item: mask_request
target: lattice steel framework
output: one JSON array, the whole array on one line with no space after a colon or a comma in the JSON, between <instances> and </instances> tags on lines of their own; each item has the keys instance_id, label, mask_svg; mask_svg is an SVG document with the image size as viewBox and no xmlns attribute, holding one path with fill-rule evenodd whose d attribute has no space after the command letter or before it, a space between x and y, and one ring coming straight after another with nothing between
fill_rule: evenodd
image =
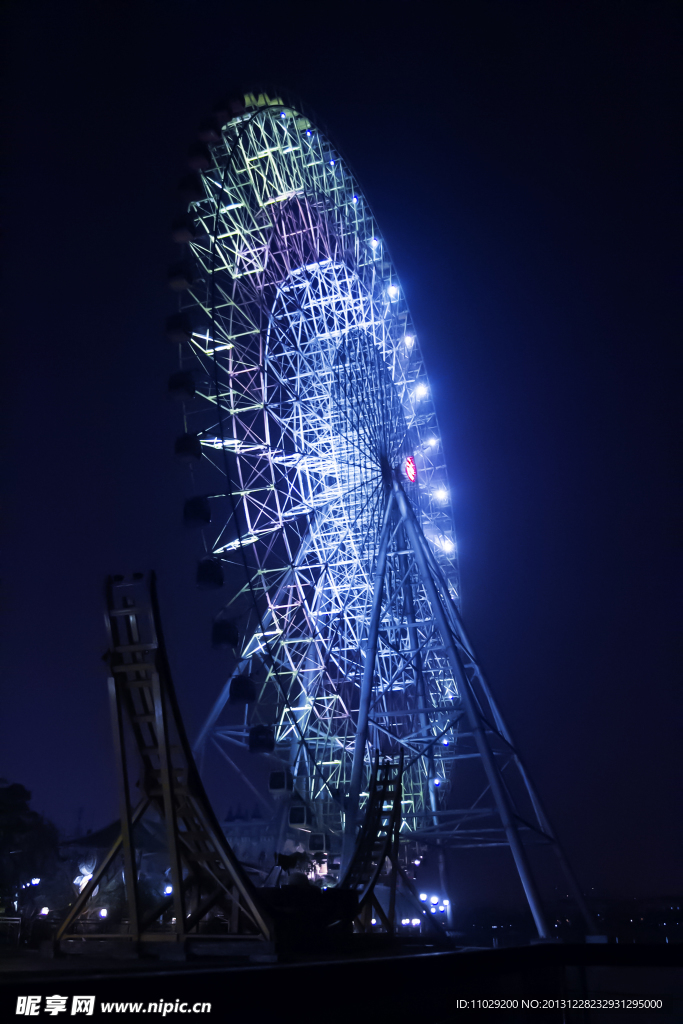
<instances>
[{"instance_id":1,"label":"lattice steel framework","mask_svg":"<svg viewBox=\"0 0 683 1024\"><path fill-rule=\"evenodd\" d=\"M383 474L412 454L418 467L418 483L405 485L442 571L457 595L455 547L441 442L419 346L399 281L372 214L349 169L319 130L303 114L261 96L250 109L228 121L211 151L212 164L201 176L204 195L189 205L200 233L190 246L193 265L179 307L189 315L188 339L180 345L180 369L193 371L197 397L185 405L186 432L200 437L202 458L195 472L195 491L210 495L212 518L204 533L206 550L240 586L227 607L242 610L245 596L253 601L242 649L242 671L260 661L265 669L257 701L250 706L247 725L274 724L277 753L293 767L298 789L314 811L318 829L334 832L342 828L342 802L349 785L377 544L386 502ZM438 734L453 736L455 687L442 651L429 651L423 667L429 714L419 709L406 636L395 630L389 613L382 630L372 732L373 745L395 752L398 737L415 752ZM417 759L405 777L404 829L417 831L430 804L429 789L435 776L447 784L447 760L434 748L433 756ZM221 727L218 717L228 691L220 699L201 738L246 743L246 727Z\"/></svg>"},{"instance_id":2,"label":"lattice steel framework","mask_svg":"<svg viewBox=\"0 0 683 1024\"><path fill-rule=\"evenodd\" d=\"M296 798L309 808L311 828L330 835L346 833L346 861L376 753L404 766L401 833L405 839L463 846L510 845L540 933L547 931L522 839L554 845L590 927L590 916L477 663L459 617L456 554L442 445L414 326L385 243L349 167L309 119L276 98L247 96L244 107L217 132L190 206L190 260L174 277L181 304L172 332L180 339L180 377L193 400L185 402L185 450L196 452L195 498L208 499L203 540L213 578L224 572L232 586L225 613L240 616L242 640L234 676L248 673L260 683L241 725L224 721L231 679L215 703L194 748L201 752L207 743L247 745L251 729L273 727L274 757L292 768ZM445 797L452 785L461 807L448 809ZM417 476L400 472L411 455ZM474 760L479 766L478 781L467 770Z\"/></svg>"}]
</instances>

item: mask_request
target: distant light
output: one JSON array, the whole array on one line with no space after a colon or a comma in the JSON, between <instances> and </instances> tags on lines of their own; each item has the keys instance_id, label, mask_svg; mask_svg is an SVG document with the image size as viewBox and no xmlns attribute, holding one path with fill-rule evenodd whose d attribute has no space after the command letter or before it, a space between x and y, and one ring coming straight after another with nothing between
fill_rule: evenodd
<instances>
[{"instance_id":1,"label":"distant light","mask_svg":"<svg viewBox=\"0 0 683 1024\"><path fill-rule=\"evenodd\" d=\"M415 482L417 477L417 467L413 456L408 456L405 461L404 468L406 476L411 483Z\"/></svg>"},{"instance_id":2,"label":"distant light","mask_svg":"<svg viewBox=\"0 0 683 1024\"><path fill-rule=\"evenodd\" d=\"M165 887L164 892L167 895L172 893L174 888L170 884Z\"/></svg>"},{"instance_id":3,"label":"distant light","mask_svg":"<svg viewBox=\"0 0 683 1024\"><path fill-rule=\"evenodd\" d=\"M285 118L286 116L285 112L283 110L280 115L281 118Z\"/></svg>"},{"instance_id":4,"label":"distant light","mask_svg":"<svg viewBox=\"0 0 683 1024\"><path fill-rule=\"evenodd\" d=\"M406 335L404 339L405 343L408 348L411 348L414 342L414 336L408 335Z\"/></svg>"},{"instance_id":5,"label":"distant light","mask_svg":"<svg viewBox=\"0 0 683 1024\"><path fill-rule=\"evenodd\" d=\"M446 500L448 496L448 492L443 488L438 488L434 493L435 498L440 501Z\"/></svg>"},{"instance_id":6,"label":"distant light","mask_svg":"<svg viewBox=\"0 0 683 1024\"><path fill-rule=\"evenodd\" d=\"M359 203L358 202L358 198L357 196L353 196L352 198L352 202L355 204Z\"/></svg>"},{"instance_id":7,"label":"distant light","mask_svg":"<svg viewBox=\"0 0 683 1024\"><path fill-rule=\"evenodd\" d=\"M431 913L436 913L437 908L435 907L431 907L430 910Z\"/></svg>"},{"instance_id":8,"label":"distant light","mask_svg":"<svg viewBox=\"0 0 683 1024\"><path fill-rule=\"evenodd\" d=\"M370 242L371 247L374 249L378 248L379 243L377 239L373 238L372 238Z\"/></svg>"},{"instance_id":9,"label":"distant light","mask_svg":"<svg viewBox=\"0 0 683 1024\"><path fill-rule=\"evenodd\" d=\"M439 902L439 898L437 896L433 896L429 899L431 904L436 906Z\"/></svg>"},{"instance_id":10,"label":"distant light","mask_svg":"<svg viewBox=\"0 0 683 1024\"><path fill-rule=\"evenodd\" d=\"M334 160L330 160L329 162L330 166L335 166L335 162Z\"/></svg>"},{"instance_id":11,"label":"distant light","mask_svg":"<svg viewBox=\"0 0 683 1024\"><path fill-rule=\"evenodd\" d=\"M39 911L40 915L44 916L48 914L49 913L49 909L48 907L44 907Z\"/></svg>"},{"instance_id":12,"label":"distant light","mask_svg":"<svg viewBox=\"0 0 683 1024\"><path fill-rule=\"evenodd\" d=\"M441 783L441 781L438 777L433 779L433 784L435 788L439 787Z\"/></svg>"},{"instance_id":13,"label":"distant light","mask_svg":"<svg viewBox=\"0 0 683 1024\"><path fill-rule=\"evenodd\" d=\"M422 863L421 862L419 859L417 859L415 860L414 861L414 865L418 866Z\"/></svg>"},{"instance_id":14,"label":"distant light","mask_svg":"<svg viewBox=\"0 0 683 1024\"><path fill-rule=\"evenodd\" d=\"M408 918L404 919L403 918L401 922L403 926L411 924L410 923L410 919Z\"/></svg>"},{"instance_id":15,"label":"distant light","mask_svg":"<svg viewBox=\"0 0 683 1024\"><path fill-rule=\"evenodd\" d=\"M440 912L445 912L445 906L442 905L438 907Z\"/></svg>"},{"instance_id":16,"label":"distant light","mask_svg":"<svg viewBox=\"0 0 683 1024\"><path fill-rule=\"evenodd\" d=\"M102 908L99 912L99 916L103 919L107 917L107 913L108 913L106 908Z\"/></svg>"},{"instance_id":17,"label":"distant light","mask_svg":"<svg viewBox=\"0 0 683 1024\"><path fill-rule=\"evenodd\" d=\"M449 745L449 743L448 739L444 738L442 741L442 745L447 746Z\"/></svg>"},{"instance_id":18,"label":"distant light","mask_svg":"<svg viewBox=\"0 0 683 1024\"><path fill-rule=\"evenodd\" d=\"M419 896L420 901L424 902L427 901L428 896L427 895L426 893L421 893Z\"/></svg>"},{"instance_id":19,"label":"distant light","mask_svg":"<svg viewBox=\"0 0 683 1024\"><path fill-rule=\"evenodd\" d=\"M418 399L425 397L428 393L428 389L426 385L422 383L417 385L415 390L415 394Z\"/></svg>"},{"instance_id":20,"label":"distant light","mask_svg":"<svg viewBox=\"0 0 683 1024\"><path fill-rule=\"evenodd\" d=\"M307 130L306 133L307 136L311 136L311 134L310 130Z\"/></svg>"},{"instance_id":21,"label":"distant light","mask_svg":"<svg viewBox=\"0 0 683 1024\"><path fill-rule=\"evenodd\" d=\"M391 299L395 299L399 293L399 288L394 285L390 285L387 289L387 294Z\"/></svg>"},{"instance_id":22,"label":"distant light","mask_svg":"<svg viewBox=\"0 0 683 1024\"><path fill-rule=\"evenodd\" d=\"M374 925L378 922L375 921L377 920L373 918L372 920L371 918L371 924Z\"/></svg>"},{"instance_id":23,"label":"distant light","mask_svg":"<svg viewBox=\"0 0 683 1024\"><path fill-rule=\"evenodd\" d=\"M36 885L40 883L41 879L36 877L31 879L31 883L32 885Z\"/></svg>"},{"instance_id":24,"label":"distant light","mask_svg":"<svg viewBox=\"0 0 683 1024\"><path fill-rule=\"evenodd\" d=\"M443 903L445 906L449 906L450 905L450 901L448 899L444 899L443 902Z\"/></svg>"},{"instance_id":25,"label":"distant light","mask_svg":"<svg viewBox=\"0 0 683 1024\"><path fill-rule=\"evenodd\" d=\"M438 443L436 438L433 437L429 439L428 443L430 447L435 447Z\"/></svg>"},{"instance_id":26,"label":"distant light","mask_svg":"<svg viewBox=\"0 0 683 1024\"><path fill-rule=\"evenodd\" d=\"M448 553L454 549L454 545L452 541L448 538L446 538L443 543L444 551L445 549Z\"/></svg>"}]
</instances>

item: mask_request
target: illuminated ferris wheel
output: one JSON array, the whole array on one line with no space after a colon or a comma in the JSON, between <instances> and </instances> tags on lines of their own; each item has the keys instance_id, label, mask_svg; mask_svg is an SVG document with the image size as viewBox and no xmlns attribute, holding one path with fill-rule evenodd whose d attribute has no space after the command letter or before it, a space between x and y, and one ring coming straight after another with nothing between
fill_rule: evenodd
<instances>
[{"instance_id":1,"label":"illuminated ferris wheel","mask_svg":"<svg viewBox=\"0 0 683 1024\"><path fill-rule=\"evenodd\" d=\"M213 740L269 745L285 763L320 832L340 830L351 777L359 699L380 534L388 509L387 473L408 466L404 486L454 596L457 592L455 546L443 451L419 345L397 275L373 216L350 170L320 131L298 111L262 96L228 122L195 157L203 172L188 181L190 219L176 229L187 236L192 260L172 270L172 283L180 292L180 312L169 320L169 331L180 347L180 368L172 384L185 395L185 433L176 446L193 461L196 492L185 505L185 519L202 525L206 553L197 571L200 585L227 585L231 595L213 633L239 622L240 663L235 674L249 697L248 726L214 728ZM396 757L403 737L416 756L423 741L443 730L456 693L442 653L432 652L423 665L425 694L417 699L407 637L392 624L389 607L380 631L368 748ZM429 788L447 781L447 771L437 747L428 757L414 757L404 779L406 828L415 829L429 802Z\"/></svg>"},{"instance_id":2,"label":"illuminated ferris wheel","mask_svg":"<svg viewBox=\"0 0 683 1024\"><path fill-rule=\"evenodd\" d=\"M260 96L244 112L232 117L195 157L202 171L185 183L190 192L189 217L176 230L189 242L190 260L172 270L172 282L180 294L180 312L170 319L169 333L179 342L180 368L171 383L184 397L185 432L176 448L194 462L196 493L185 505L185 519L202 525L206 553L197 573L200 585L227 585L230 596L213 634L239 623L241 664L236 674L249 697L248 728L213 729L213 739L267 744L286 764L320 831L340 829L353 761L360 681L364 667L378 548L388 500L387 477L396 466L444 577L457 595L456 549L442 448L416 332L386 246L368 205L344 161L309 120L280 101ZM416 829L435 782L446 784L447 772L438 748L424 759L419 746L438 732L450 736L446 723L456 692L442 653L433 650L423 662L424 693L417 697L408 632L393 625L389 606L380 631L367 760L373 749L395 757L403 739L414 759L404 778L406 828Z\"/></svg>"},{"instance_id":3,"label":"illuminated ferris wheel","mask_svg":"<svg viewBox=\"0 0 683 1024\"><path fill-rule=\"evenodd\" d=\"M189 247L186 260L172 268L169 282L179 295L179 311L169 318L168 333L179 349L179 367L169 385L183 403L185 424L175 450L192 464L192 491L185 505L185 521L202 529L203 553L196 575L199 586L223 588L226 604L213 625L214 641L236 649L236 666L206 720L195 749L242 747L272 758L272 786L290 794L290 820L321 839L352 835L366 799L374 760L403 765L402 835L405 839L468 846L510 845L535 916L533 886L519 835L525 828L550 844L554 838L479 668L459 618L456 551L443 448L416 332L385 242L351 170L310 119L279 99L250 95L203 130L203 141L190 153L195 172L185 181L189 213L175 226L176 239ZM476 757L484 767L484 785L459 809L448 810L446 797L460 765ZM537 824L515 809L510 771L515 769ZM243 706L242 718L225 713Z\"/></svg>"}]
</instances>

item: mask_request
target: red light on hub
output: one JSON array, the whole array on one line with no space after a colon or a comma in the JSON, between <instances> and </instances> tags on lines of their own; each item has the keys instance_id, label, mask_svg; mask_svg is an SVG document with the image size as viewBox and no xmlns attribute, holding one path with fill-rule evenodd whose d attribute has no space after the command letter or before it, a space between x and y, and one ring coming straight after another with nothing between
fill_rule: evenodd
<instances>
[{"instance_id":1,"label":"red light on hub","mask_svg":"<svg viewBox=\"0 0 683 1024\"><path fill-rule=\"evenodd\" d=\"M417 475L417 469L415 461L413 456L407 456L405 463L405 472L407 477L410 482L415 482Z\"/></svg>"}]
</instances>

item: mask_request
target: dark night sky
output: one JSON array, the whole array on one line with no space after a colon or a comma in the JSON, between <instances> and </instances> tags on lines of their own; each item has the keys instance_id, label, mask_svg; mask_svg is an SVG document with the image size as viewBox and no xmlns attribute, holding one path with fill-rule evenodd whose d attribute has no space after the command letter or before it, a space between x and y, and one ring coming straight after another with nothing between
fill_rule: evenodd
<instances>
[{"instance_id":1,"label":"dark night sky","mask_svg":"<svg viewBox=\"0 0 683 1024\"><path fill-rule=\"evenodd\" d=\"M461 561L464 615L503 708L584 885L606 895L629 896L680 890L680 682L673 639L681 600L673 579L677 544L674 442L678 425L673 354L678 324L676 122L680 109L678 9L674 2L474 0L466 3L216 3L15 0L5 4L4 357L3 717L0 774L32 789L35 807L71 831L81 806L85 828L111 821L116 809L105 678L102 584L105 573L156 567L179 697L192 739L227 671L225 658L208 647L209 624L218 598L194 591L195 542L180 527L188 480L171 455L181 419L164 392L174 360L161 327L174 302L163 281L175 253L167 228L180 206L176 186L199 121L219 95L277 82L303 96L355 169L392 250L421 338L447 454ZM228 775L210 786L219 816L235 798Z\"/></svg>"}]
</instances>

